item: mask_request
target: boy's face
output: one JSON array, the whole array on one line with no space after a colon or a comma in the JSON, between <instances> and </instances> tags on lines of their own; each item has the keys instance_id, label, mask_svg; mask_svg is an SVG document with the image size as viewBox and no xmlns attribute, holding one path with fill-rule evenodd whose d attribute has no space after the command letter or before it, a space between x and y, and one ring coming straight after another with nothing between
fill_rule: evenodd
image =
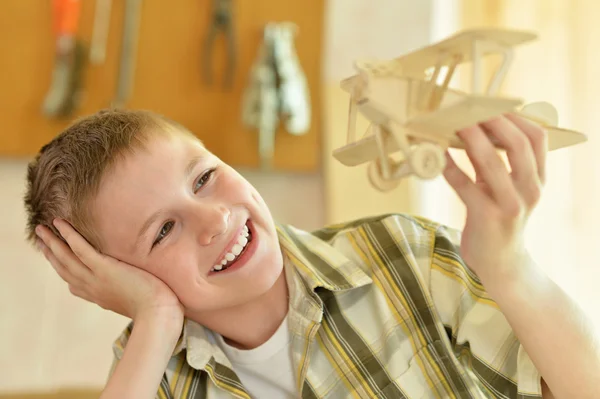
<instances>
[{"instance_id":1,"label":"boy's face","mask_svg":"<svg viewBox=\"0 0 600 399\"><path fill-rule=\"evenodd\" d=\"M213 311L246 303L268 291L283 271L282 257L274 224L268 208L255 188L234 170L216 157L191 138L177 134L172 137L151 138L146 148L129 155L117 163L105 177L92 207L94 223L106 254L147 271L162 280L171 288L188 311L199 312Z\"/></svg>"}]
</instances>

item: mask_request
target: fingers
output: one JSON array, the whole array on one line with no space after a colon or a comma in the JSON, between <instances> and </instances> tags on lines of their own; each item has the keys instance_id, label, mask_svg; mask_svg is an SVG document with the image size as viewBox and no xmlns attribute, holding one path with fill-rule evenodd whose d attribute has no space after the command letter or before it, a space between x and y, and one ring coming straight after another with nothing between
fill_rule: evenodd
<instances>
[{"instance_id":1,"label":"fingers","mask_svg":"<svg viewBox=\"0 0 600 399\"><path fill-rule=\"evenodd\" d=\"M447 164L443 174L446 180L466 206L472 209L480 204L487 205L491 205L491 199L472 181L470 177L459 168L448 151L446 153Z\"/></svg>"},{"instance_id":2,"label":"fingers","mask_svg":"<svg viewBox=\"0 0 600 399\"><path fill-rule=\"evenodd\" d=\"M79 279L74 276L53 254L49 247L45 245L41 238L37 240L37 245L39 249L43 254L60 277L68 284L79 284Z\"/></svg>"},{"instance_id":3,"label":"fingers","mask_svg":"<svg viewBox=\"0 0 600 399\"><path fill-rule=\"evenodd\" d=\"M464 143L466 152L472 164L479 179L487 185L492 198L501 208L505 208L511 210L519 206L518 199L514 185L504 163L497 153L496 149L484 131L480 126L473 126L457 133Z\"/></svg>"},{"instance_id":4,"label":"fingers","mask_svg":"<svg viewBox=\"0 0 600 399\"><path fill-rule=\"evenodd\" d=\"M94 276L89 268L78 259L68 246L46 227L41 225L36 227L36 233L40 240L38 246L46 258L57 272L67 283L72 284L78 282L87 282Z\"/></svg>"},{"instance_id":5,"label":"fingers","mask_svg":"<svg viewBox=\"0 0 600 399\"><path fill-rule=\"evenodd\" d=\"M465 196L468 190L471 203L474 191L470 186L467 180L494 202L505 215L518 216L521 212L531 210L537 203L541 196L542 185L545 179L545 167L547 148L547 139L543 129L532 122L514 115L508 115L499 117L461 131L457 133L464 143L465 149L478 178L474 184L453 163L447 173L447 179L461 197ZM505 149L511 169L510 173L498 154L496 148L491 139ZM467 201L463 198L463 202L468 205Z\"/></svg>"},{"instance_id":6,"label":"fingers","mask_svg":"<svg viewBox=\"0 0 600 399\"><path fill-rule=\"evenodd\" d=\"M507 118L503 117L499 117L489 121L482 123L483 128L492 136L497 139L498 143L505 149L512 171L511 175L517 192L522 200L529 206L535 205L539 199L541 194L541 186L539 177L537 164L533 149L526 134Z\"/></svg>"},{"instance_id":7,"label":"fingers","mask_svg":"<svg viewBox=\"0 0 600 399\"><path fill-rule=\"evenodd\" d=\"M102 256L66 221L59 219L55 219L53 224L57 229L68 244L72 252L85 266L91 270L93 270L96 264L100 262Z\"/></svg>"},{"instance_id":8,"label":"fingers","mask_svg":"<svg viewBox=\"0 0 600 399\"><path fill-rule=\"evenodd\" d=\"M69 287L69 291L70 291L72 295L76 296L89 302L94 302L92 298L88 293L87 291L83 289L79 286L70 284Z\"/></svg>"},{"instance_id":9,"label":"fingers","mask_svg":"<svg viewBox=\"0 0 600 399\"><path fill-rule=\"evenodd\" d=\"M509 114L505 117L516 126L519 130L525 134L529 141L536 161L537 172L539 179L542 184L546 182L546 158L548 150L548 137L542 127L524 118L511 114Z\"/></svg>"}]
</instances>

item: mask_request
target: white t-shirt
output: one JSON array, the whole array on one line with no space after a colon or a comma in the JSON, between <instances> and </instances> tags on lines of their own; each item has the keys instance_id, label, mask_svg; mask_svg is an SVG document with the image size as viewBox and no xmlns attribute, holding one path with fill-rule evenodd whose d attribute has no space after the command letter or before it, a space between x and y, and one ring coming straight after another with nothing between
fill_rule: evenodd
<instances>
[{"instance_id":1,"label":"white t-shirt","mask_svg":"<svg viewBox=\"0 0 600 399\"><path fill-rule=\"evenodd\" d=\"M219 347L232 364L233 370L238 376L244 386L253 399L290 399L297 398L295 374L292 363L292 357L290 343L290 335L287 315L281 325L269 340L257 348L249 350L241 350L231 346L224 341L222 336L207 329L208 339L211 343ZM167 380L171 382L177 365L173 357L166 370ZM223 397L230 397L229 393L223 392ZM222 395L217 395L217 399Z\"/></svg>"},{"instance_id":2,"label":"white t-shirt","mask_svg":"<svg viewBox=\"0 0 600 399\"><path fill-rule=\"evenodd\" d=\"M242 383L252 397L258 399L285 398L296 398L296 387L295 374L293 369L290 342L290 335L287 316L278 329L270 339L259 347L249 350L241 350L227 344L219 334L211 333L215 338L215 342L223 351L232 364L234 372L238 375Z\"/></svg>"}]
</instances>

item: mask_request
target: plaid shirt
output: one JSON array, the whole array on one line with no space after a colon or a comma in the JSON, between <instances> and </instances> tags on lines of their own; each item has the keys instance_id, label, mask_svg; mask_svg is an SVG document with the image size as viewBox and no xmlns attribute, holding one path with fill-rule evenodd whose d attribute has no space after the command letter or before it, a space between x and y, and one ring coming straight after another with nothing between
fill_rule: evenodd
<instances>
[{"instance_id":1,"label":"plaid shirt","mask_svg":"<svg viewBox=\"0 0 600 399\"><path fill-rule=\"evenodd\" d=\"M399 214L391 214L332 226L310 233L285 225L277 226L290 293L289 321L293 361L300 398L541 398L540 375L516 338L505 318L473 272L466 267L459 256L459 233L425 219ZM157 398L251 398L221 350L209 341L203 327L188 320L170 363L174 366L172 379L163 378ZM114 344L116 362L121 357L132 328L131 324Z\"/></svg>"}]
</instances>

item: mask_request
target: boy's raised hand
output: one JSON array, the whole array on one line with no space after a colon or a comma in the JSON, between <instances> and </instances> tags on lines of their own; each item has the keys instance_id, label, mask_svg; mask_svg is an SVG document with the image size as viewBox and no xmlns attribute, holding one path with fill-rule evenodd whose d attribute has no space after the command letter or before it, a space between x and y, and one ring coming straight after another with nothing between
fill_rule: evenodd
<instances>
[{"instance_id":1,"label":"boy's raised hand","mask_svg":"<svg viewBox=\"0 0 600 399\"><path fill-rule=\"evenodd\" d=\"M467 216L462 236L461 251L463 259L479 276L485 282L505 282L516 279L531 263L524 241L524 231L528 218L539 201L545 178L545 162L547 150L547 138L543 128L523 118L513 115L505 115L458 132L465 145L466 152L475 170L476 180L474 181L460 169L447 153L448 161L444 176L466 206ZM490 136L497 140L506 151L511 170L509 171L491 141Z\"/></svg>"},{"instance_id":2,"label":"boy's raised hand","mask_svg":"<svg viewBox=\"0 0 600 399\"><path fill-rule=\"evenodd\" d=\"M56 219L54 225L68 244L68 246L49 229L41 225L36 228L36 233L39 237L38 246L61 278L69 285L69 289L73 295L94 303L105 309L113 311L136 321L141 318L159 318L173 323L173 328L182 328L184 312L183 308L174 292L160 279L143 270L97 252L68 222Z\"/></svg>"},{"instance_id":3,"label":"boy's raised hand","mask_svg":"<svg viewBox=\"0 0 600 399\"><path fill-rule=\"evenodd\" d=\"M467 265L477 273L487 291L503 313L529 358L541 375L541 388L544 398L600 398L597 381L600 370L600 348L596 330L581 306L547 275L544 270L533 262L525 246L524 232L529 217L539 201L545 180L545 166L547 151L547 136L541 127L521 117L506 115L459 132L467 153L476 173L476 180L471 180L449 157L444 176L467 207L467 216L461 240L461 254ZM505 150L510 168L503 162L488 136L497 140Z\"/></svg>"}]
</instances>

